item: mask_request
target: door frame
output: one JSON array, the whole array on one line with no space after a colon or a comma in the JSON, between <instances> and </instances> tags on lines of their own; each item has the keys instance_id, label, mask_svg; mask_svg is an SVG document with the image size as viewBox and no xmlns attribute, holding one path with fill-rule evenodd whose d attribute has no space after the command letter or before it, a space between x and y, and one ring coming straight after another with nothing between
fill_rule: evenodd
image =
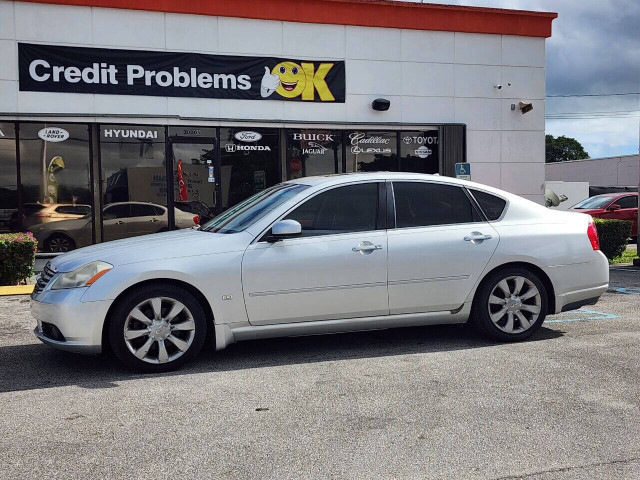
<instances>
[{"instance_id":1,"label":"door frame","mask_svg":"<svg viewBox=\"0 0 640 480\"><path fill-rule=\"evenodd\" d=\"M216 137L204 136L200 137L188 136L176 136L170 137L168 127L166 127L166 148L165 155L167 192L168 226L170 230L176 229L175 224L175 206L174 190L175 184L173 174L174 159L173 152L173 144L212 144L214 155L213 165L215 178L215 188L214 188L216 203L214 210L214 215L221 213L220 202L217 200L221 198L221 188L220 177L221 167L220 163L219 134L219 128L216 128Z\"/></svg>"}]
</instances>

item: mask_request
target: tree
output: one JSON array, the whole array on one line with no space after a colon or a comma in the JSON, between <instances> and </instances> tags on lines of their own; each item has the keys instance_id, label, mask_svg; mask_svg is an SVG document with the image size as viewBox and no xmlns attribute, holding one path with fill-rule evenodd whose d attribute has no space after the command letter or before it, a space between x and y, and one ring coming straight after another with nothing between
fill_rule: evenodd
<instances>
[{"instance_id":1,"label":"tree","mask_svg":"<svg viewBox=\"0 0 640 480\"><path fill-rule=\"evenodd\" d=\"M554 137L549 134L545 136L545 159L546 163L585 159L590 157L584 149L582 145L574 138L562 136Z\"/></svg>"}]
</instances>

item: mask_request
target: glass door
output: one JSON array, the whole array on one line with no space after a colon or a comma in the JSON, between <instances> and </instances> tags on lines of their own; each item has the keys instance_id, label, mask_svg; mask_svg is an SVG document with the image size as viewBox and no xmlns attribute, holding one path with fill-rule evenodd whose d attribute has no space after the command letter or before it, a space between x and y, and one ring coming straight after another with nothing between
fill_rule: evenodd
<instances>
[{"instance_id":1,"label":"glass door","mask_svg":"<svg viewBox=\"0 0 640 480\"><path fill-rule=\"evenodd\" d=\"M194 139L193 141L181 140L173 140L171 144L172 162L174 221L175 228L188 228L193 226L195 221L202 224L213 218L220 210L218 199L219 178L217 164L215 139Z\"/></svg>"}]
</instances>

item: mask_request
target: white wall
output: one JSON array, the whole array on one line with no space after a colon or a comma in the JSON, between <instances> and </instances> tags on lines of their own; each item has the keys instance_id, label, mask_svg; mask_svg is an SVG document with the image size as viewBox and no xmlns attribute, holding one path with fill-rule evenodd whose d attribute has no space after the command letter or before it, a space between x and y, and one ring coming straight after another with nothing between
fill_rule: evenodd
<instances>
[{"instance_id":1,"label":"white wall","mask_svg":"<svg viewBox=\"0 0 640 480\"><path fill-rule=\"evenodd\" d=\"M89 118L93 115L126 114L150 114L158 117L155 122L175 122L167 116L200 117L210 119L256 119L286 121L327 121L335 123L466 123L468 128L468 159L472 165L472 180L502 188L542 203L544 176L545 44L543 38L312 24L55 5L0 1L0 113L67 113ZM337 59L346 61L346 104L337 104L267 101L119 96L59 93L19 92L17 80L17 40L53 44L249 55L270 55L305 59ZM374 112L369 105L377 96L392 100L389 112ZM534 110L524 115L509 106L521 100L533 102ZM499 91L494 83L504 85Z\"/></svg>"},{"instance_id":2,"label":"white wall","mask_svg":"<svg viewBox=\"0 0 640 480\"><path fill-rule=\"evenodd\" d=\"M569 182L578 181L588 182L592 186L613 186L638 187L640 171L640 159L638 155L625 155L627 156L611 157L545 164L546 180L560 180Z\"/></svg>"}]
</instances>

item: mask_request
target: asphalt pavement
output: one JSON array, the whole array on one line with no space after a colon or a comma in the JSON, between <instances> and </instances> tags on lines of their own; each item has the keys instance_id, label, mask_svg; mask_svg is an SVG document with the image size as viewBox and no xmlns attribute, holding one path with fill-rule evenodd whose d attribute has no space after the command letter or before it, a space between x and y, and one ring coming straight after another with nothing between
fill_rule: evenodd
<instances>
[{"instance_id":1,"label":"asphalt pavement","mask_svg":"<svg viewBox=\"0 0 640 480\"><path fill-rule=\"evenodd\" d=\"M552 317L529 342L499 345L482 339L470 328L455 326L412 328L361 333L243 342L221 352L205 351L193 364L170 374L145 376L127 372L110 356L81 356L60 352L39 343L31 333L34 323L28 312L28 297L0 297L0 478L94 478L303 479L307 478L382 479L640 479L640 269L612 267L611 288L596 305Z\"/></svg>"}]
</instances>

